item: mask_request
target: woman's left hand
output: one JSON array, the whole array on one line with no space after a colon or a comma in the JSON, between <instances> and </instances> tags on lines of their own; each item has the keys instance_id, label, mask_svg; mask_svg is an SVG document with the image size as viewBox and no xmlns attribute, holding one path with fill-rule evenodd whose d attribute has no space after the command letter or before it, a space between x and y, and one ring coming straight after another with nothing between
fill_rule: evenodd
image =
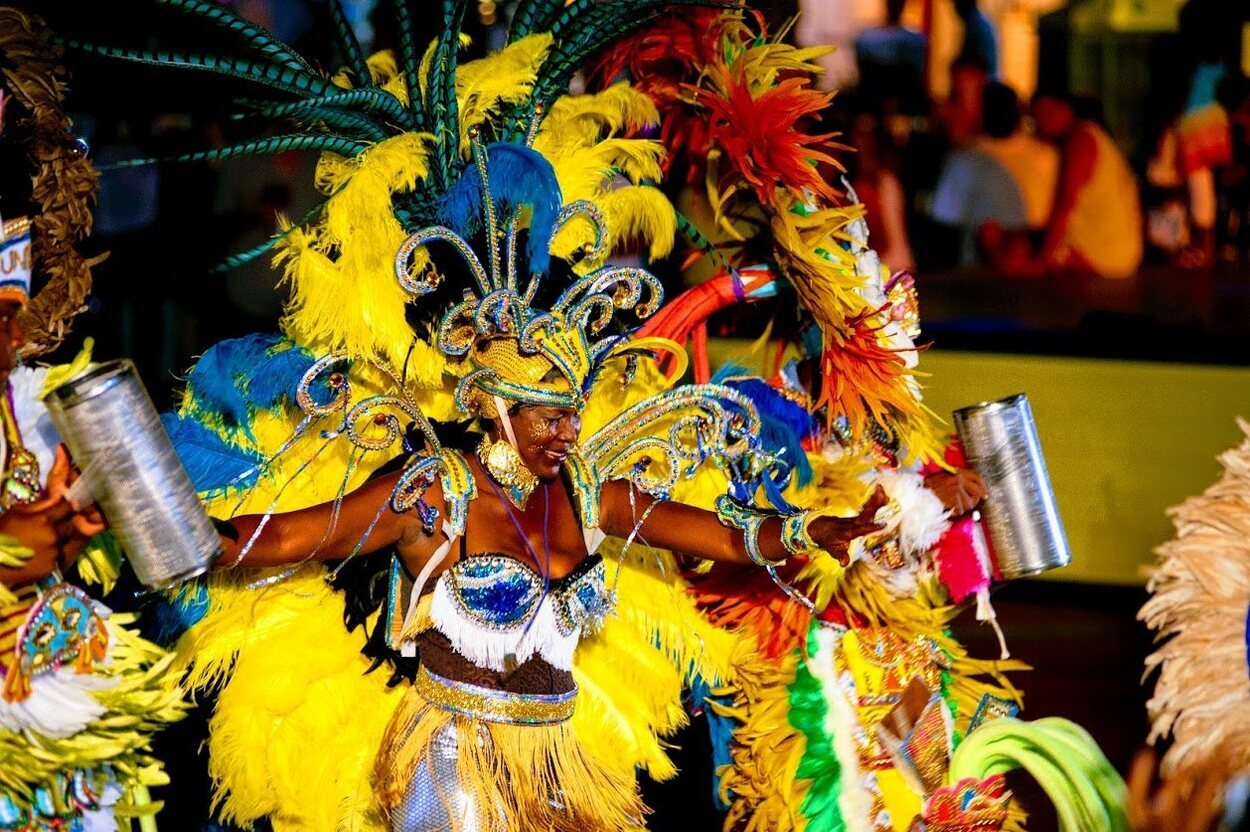
<instances>
[{"instance_id":1,"label":"woman's left hand","mask_svg":"<svg viewBox=\"0 0 1250 832\"><path fill-rule=\"evenodd\" d=\"M954 515L959 516L970 512L986 498L987 490L984 480L975 471L957 468L954 472L940 471L926 477L924 483L941 501L944 507Z\"/></svg>"},{"instance_id":2,"label":"woman's left hand","mask_svg":"<svg viewBox=\"0 0 1250 832\"><path fill-rule=\"evenodd\" d=\"M812 540L844 566L850 563L849 549L852 542L861 537L883 530L886 526L876 521L877 512L889 502L883 488L877 487L871 494L858 515L850 518L820 517L812 521L809 531Z\"/></svg>"}]
</instances>

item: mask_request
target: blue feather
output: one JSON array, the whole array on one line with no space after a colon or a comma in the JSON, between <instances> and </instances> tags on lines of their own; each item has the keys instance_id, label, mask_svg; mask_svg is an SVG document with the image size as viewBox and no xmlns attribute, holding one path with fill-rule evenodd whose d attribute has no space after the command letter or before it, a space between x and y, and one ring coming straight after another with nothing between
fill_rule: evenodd
<instances>
[{"instance_id":1,"label":"blue feather","mask_svg":"<svg viewBox=\"0 0 1250 832\"><path fill-rule=\"evenodd\" d=\"M548 248L556 217L562 205L560 188L551 164L538 152L520 145L497 142L487 147L487 178L500 225L513 208L532 208L527 248L530 273L546 274L550 257ZM476 166L471 163L442 199L439 212L439 221L467 239L481 230L483 209L481 177Z\"/></svg>"},{"instance_id":2,"label":"blue feather","mask_svg":"<svg viewBox=\"0 0 1250 832\"><path fill-rule=\"evenodd\" d=\"M731 751L734 729L734 722L732 718L718 714L709 704L714 703L732 705L732 697L714 697L708 684L701 676L696 675L691 681L688 696L689 708L697 716L701 711L707 719L713 758L713 774L712 790L714 803L721 812L730 808L721 798L720 791L720 771L733 763Z\"/></svg>"},{"instance_id":3,"label":"blue feather","mask_svg":"<svg viewBox=\"0 0 1250 832\"><path fill-rule=\"evenodd\" d=\"M260 471L254 470L263 460L258 453L228 443L212 430L191 418L167 412L160 417L197 492L204 493L222 489L228 486L245 488L255 484Z\"/></svg>"},{"instance_id":4,"label":"blue feather","mask_svg":"<svg viewBox=\"0 0 1250 832\"><path fill-rule=\"evenodd\" d=\"M253 369L247 392L248 400L253 407L268 410L274 408L284 400L293 401L299 384L305 374L314 365L314 358L306 350L292 345L288 348L279 350L270 349L260 363Z\"/></svg>"},{"instance_id":5,"label":"blue feather","mask_svg":"<svg viewBox=\"0 0 1250 832\"><path fill-rule=\"evenodd\" d=\"M789 473L801 488L811 483L814 474L809 461L802 447L802 441L814 433L814 421L810 413L800 405L786 398L761 378L746 376L743 368L728 363L719 369L712 380L735 389L750 399L755 406L761 421L760 442L764 449L775 455L789 466ZM782 496L781 492L785 484L785 477L775 478L765 476L762 484L770 503L782 511L794 511L793 507Z\"/></svg>"},{"instance_id":6,"label":"blue feather","mask_svg":"<svg viewBox=\"0 0 1250 832\"><path fill-rule=\"evenodd\" d=\"M265 358L268 350L280 342L281 336L274 334L254 334L245 337L221 342L206 350L187 377L188 390L199 407L208 412L219 415L227 427L241 427L250 438L248 401L243 384Z\"/></svg>"},{"instance_id":7,"label":"blue feather","mask_svg":"<svg viewBox=\"0 0 1250 832\"><path fill-rule=\"evenodd\" d=\"M205 581L201 578L184 583L173 594L158 598L154 605L156 631L153 640L164 646L172 645L184 633L207 615L210 605L210 601Z\"/></svg>"}]
</instances>

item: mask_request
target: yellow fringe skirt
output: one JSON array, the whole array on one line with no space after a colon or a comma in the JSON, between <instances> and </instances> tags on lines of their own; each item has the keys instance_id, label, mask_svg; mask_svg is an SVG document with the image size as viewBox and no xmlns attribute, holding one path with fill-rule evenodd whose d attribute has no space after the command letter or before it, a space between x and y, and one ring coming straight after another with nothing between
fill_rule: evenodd
<instances>
[{"instance_id":1,"label":"yellow fringe skirt","mask_svg":"<svg viewBox=\"0 0 1250 832\"><path fill-rule=\"evenodd\" d=\"M643 828L644 809L634 779L595 760L582 746L569 721L574 699L507 694L441 679L423 668L415 685L408 691L388 726L377 761L376 776L379 796L396 832L515 832L613 832Z\"/></svg>"}]
</instances>

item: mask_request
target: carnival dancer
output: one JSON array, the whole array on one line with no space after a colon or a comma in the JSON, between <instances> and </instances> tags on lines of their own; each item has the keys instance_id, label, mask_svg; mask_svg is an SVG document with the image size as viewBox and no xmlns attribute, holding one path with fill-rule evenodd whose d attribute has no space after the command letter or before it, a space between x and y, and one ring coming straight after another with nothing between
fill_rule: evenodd
<instances>
[{"instance_id":1,"label":"carnival dancer","mask_svg":"<svg viewBox=\"0 0 1250 832\"><path fill-rule=\"evenodd\" d=\"M671 14L619 43L601 58L591 77L604 84L623 74L656 103L670 150L665 162L669 188L687 188L683 204L703 207L705 235L691 234L690 274L718 272L661 308L639 333L692 344L695 380L723 382L753 399L790 474L774 483L777 499L800 507L854 505L876 486L889 498L884 530L860 541L850 566L792 560L779 586L728 565L692 569L685 575L706 616L747 644L723 686L700 687L695 699L713 725L726 830L823 830L994 829L1013 824L1001 778L948 781L955 771L972 772L980 752L968 732L1015 712L1020 697L1004 673L1025 667L1009 660L1003 643L999 660L972 659L947 629L958 603L975 599L978 618L998 628L988 596L995 564L974 513L986 489L924 406L918 377L920 321L914 280L908 274L891 274L868 244L867 226L853 191L836 192L832 136L819 130L830 100L811 83L819 50L799 50L768 36L759 18L701 10ZM706 321L722 309L755 301L771 322L739 366L711 372ZM1073 726L1036 726L1008 720L982 736L998 735L1006 760L1019 741L1051 752L1080 731ZM1114 828L1117 779L1104 764L1090 775L1106 788L1080 797L1056 787L1055 802L1108 820L1087 828ZM1047 776L1051 785L1079 782L1065 776ZM683 497L706 502L714 489Z\"/></svg>"},{"instance_id":2,"label":"carnival dancer","mask_svg":"<svg viewBox=\"0 0 1250 832\"><path fill-rule=\"evenodd\" d=\"M417 457L416 467L379 477L339 501L284 515L239 517L229 522L222 568L288 565L314 556L332 560L394 547L406 578L416 581L400 636L420 657L420 670L388 729L377 772L384 803L395 809L393 828L406 830L474 823L475 828L616 829L639 825L643 812L632 783L582 750L566 726L576 698L572 658L580 635L613 611L610 573L596 549L605 536L645 539L653 546L721 562L769 566L797 554L833 553L845 561L850 542L880 528L872 519L882 500L869 500L857 517L846 519L812 513L773 516L723 501L721 515L666 500L650 465L622 469L604 449L646 438L639 428L658 413L674 414L731 393L709 386L644 401L579 446L581 401L595 361L583 334L584 321L565 318L561 303L533 353L524 348L518 326L482 334L466 333L471 368L459 394L468 411L483 414L489 426L475 450L450 448ZM711 441L720 443L711 453L736 455L750 450L747 430L756 423L749 407L729 418L747 420ZM608 270L590 277L601 284L636 277L636 270ZM547 313L517 305L500 310L529 322ZM481 300L453 313L472 321L482 309ZM491 292L510 291L497 274ZM428 447L437 447L437 432L422 437ZM410 512L395 508L416 500Z\"/></svg>"},{"instance_id":3,"label":"carnival dancer","mask_svg":"<svg viewBox=\"0 0 1250 832\"><path fill-rule=\"evenodd\" d=\"M7 115L10 126L3 148L6 160L34 170L30 205L38 212L33 220L11 216L0 223L0 403L4 475L0 483L0 671L4 679L0 705L0 830L101 832L117 828L115 812L123 803L128 816L139 815L147 829L154 811L146 787L164 783L160 767L147 753L151 733L182 715L181 694L161 650L125 629L132 616L117 615L60 576L77 559L82 575L110 585L116 565L100 545L88 543L105 528L97 509L70 500L77 476L41 402L43 393L86 365L88 352L69 367L20 367L18 357L36 355L58 344L90 286L90 263L73 246L89 232L94 172L70 133L60 103L64 74L54 64L37 34L40 24L9 9L0 10L0 45L10 92L0 89L0 127ZM32 273L50 278L42 293L30 299ZM5 193L5 206L22 205L25 194Z\"/></svg>"}]
</instances>

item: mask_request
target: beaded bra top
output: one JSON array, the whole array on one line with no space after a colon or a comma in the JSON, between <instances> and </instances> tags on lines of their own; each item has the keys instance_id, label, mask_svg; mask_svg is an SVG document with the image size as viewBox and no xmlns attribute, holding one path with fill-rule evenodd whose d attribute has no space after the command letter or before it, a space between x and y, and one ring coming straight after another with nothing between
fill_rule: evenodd
<instances>
[{"instance_id":1,"label":"beaded bra top","mask_svg":"<svg viewBox=\"0 0 1250 832\"><path fill-rule=\"evenodd\" d=\"M606 572L602 558L594 554L585 559L568 576L552 580L544 598L543 577L532 566L514 557L488 552L460 559L438 578L433 591L429 613L432 626L448 638L454 650L478 666L503 673L510 659L522 663L536 655L557 669L571 670L574 651L583 633L597 629L615 605L614 594L606 587Z\"/></svg>"}]
</instances>

